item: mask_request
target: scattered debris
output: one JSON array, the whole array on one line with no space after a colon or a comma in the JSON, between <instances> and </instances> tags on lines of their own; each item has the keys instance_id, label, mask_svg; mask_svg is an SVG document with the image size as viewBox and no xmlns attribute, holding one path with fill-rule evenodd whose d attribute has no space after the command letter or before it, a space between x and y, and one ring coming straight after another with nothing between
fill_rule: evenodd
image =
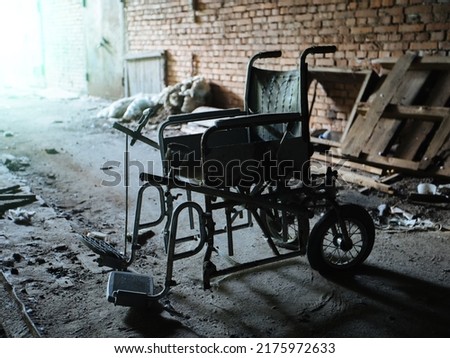
<instances>
[{"instance_id":1,"label":"scattered debris","mask_svg":"<svg viewBox=\"0 0 450 358\"><path fill-rule=\"evenodd\" d=\"M35 263L39 264L37 265L41 265L47 262L46 261L44 258L40 257L39 257L35 259Z\"/></svg>"},{"instance_id":2,"label":"scattered debris","mask_svg":"<svg viewBox=\"0 0 450 358\"><path fill-rule=\"evenodd\" d=\"M101 232L93 231L87 234L88 237L90 237L101 240L105 240L107 237L107 235Z\"/></svg>"},{"instance_id":3,"label":"scattered debris","mask_svg":"<svg viewBox=\"0 0 450 358\"><path fill-rule=\"evenodd\" d=\"M68 248L68 246L64 244L58 244L52 247L52 251L63 252L61 251L66 251Z\"/></svg>"},{"instance_id":4,"label":"scattered debris","mask_svg":"<svg viewBox=\"0 0 450 358\"><path fill-rule=\"evenodd\" d=\"M417 187L417 192L418 194L427 195L435 195L437 190L437 186L433 184L429 183L420 183Z\"/></svg>"},{"instance_id":5,"label":"scattered debris","mask_svg":"<svg viewBox=\"0 0 450 358\"><path fill-rule=\"evenodd\" d=\"M122 121L130 121L138 119L142 114L144 110L148 108L153 107L158 103L158 96L150 96L142 94L137 96L136 96L126 109L126 110L122 117Z\"/></svg>"},{"instance_id":6,"label":"scattered debris","mask_svg":"<svg viewBox=\"0 0 450 358\"><path fill-rule=\"evenodd\" d=\"M369 189L373 189L390 195L395 194L395 191L391 184L401 176L397 173L390 175L382 176L383 170L371 166L367 166L338 157L334 156L329 156L318 153L313 153L312 160L311 170L313 174L324 174L328 166L331 166L333 170L337 170L338 172L337 185L344 184L354 184L362 187L359 191L362 193Z\"/></svg>"},{"instance_id":7,"label":"scattered debris","mask_svg":"<svg viewBox=\"0 0 450 358\"><path fill-rule=\"evenodd\" d=\"M17 208L22 206L27 205L37 200L37 197L33 194L18 194L21 190L20 185L16 185L0 189L0 215L8 210Z\"/></svg>"},{"instance_id":8,"label":"scattered debris","mask_svg":"<svg viewBox=\"0 0 450 358\"><path fill-rule=\"evenodd\" d=\"M446 203L450 204L450 198L448 195L432 194L410 194L408 198L409 201L415 203L422 204L426 203L437 204L446 204Z\"/></svg>"},{"instance_id":9,"label":"scattered debris","mask_svg":"<svg viewBox=\"0 0 450 358\"><path fill-rule=\"evenodd\" d=\"M450 195L450 184L442 184L438 186L438 192L444 195Z\"/></svg>"},{"instance_id":10,"label":"scattered debris","mask_svg":"<svg viewBox=\"0 0 450 358\"><path fill-rule=\"evenodd\" d=\"M128 106L133 100L134 97L127 97L118 100L114 102L107 107L98 112L97 117L100 118L122 118Z\"/></svg>"},{"instance_id":11,"label":"scattered debris","mask_svg":"<svg viewBox=\"0 0 450 358\"><path fill-rule=\"evenodd\" d=\"M7 279L2 271L0 271L0 300L2 303L0 307L1 326L4 328L6 336L12 338L24 338L41 337L40 332L35 325L29 315L30 311L18 296L15 289ZM11 271L11 274L16 274L19 272Z\"/></svg>"},{"instance_id":12,"label":"scattered debris","mask_svg":"<svg viewBox=\"0 0 450 358\"><path fill-rule=\"evenodd\" d=\"M31 218L35 215L35 211L27 211L20 209L15 209L17 210L10 209L7 214L7 218L11 220L15 223L19 225L31 225Z\"/></svg>"},{"instance_id":13,"label":"scattered debris","mask_svg":"<svg viewBox=\"0 0 450 358\"><path fill-rule=\"evenodd\" d=\"M48 148L50 149L45 149L45 151L46 153L51 155L58 154L59 154L59 150L58 152L57 150L53 148Z\"/></svg>"},{"instance_id":14,"label":"scattered debris","mask_svg":"<svg viewBox=\"0 0 450 358\"><path fill-rule=\"evenodd\" d=\"M2 263L2 266L7 267L14 267L15 263L15 261L12 257L11 259L3 259L1 263Z\"/></svg>"},{"instance_id":15,"label":"scattered debris","mask_svg":"<svg viewBox=\"0 0 450 358\"><path fill-rule=\"evenodd\" d=\"M17 262L21 262L23 258L23 256L18 253L14 253L13 256L14 261Z\"/></svg>"},{"instance_id":16,"label":"scattered debris","mask_svg":"<svg viewBox=\"0 0 450 358\"><path fill-rule=\"evenodd\" d=\"M161 105L161 109L169 114L184 113L190 113L198 107L206 105L210 102L211 90L209 83L202 76L195 76L175 85L166 87L163 91L157 94L140 94L130 97L120 99L98 112L97 117L102 118L102 117L120 119L125 122L129 122L140 118L144 110L148 108L156 108ZM159 116L153 116L158 120Z\"/></svg>"},{"instance_id":17,"label":"scattered debris","mask_svg":"<svg viewBox=\"0 0 450 358\"><path fill-rule=\"evenodd\" d=\"M431 183L419 183L417 187L417 193L411 193L408 197L408 201L415 203L424 204L426 203L431 204L450 204L450 196L445 194L441 194L440 190L448 194L450 194L446 189L446 185L440 185L439 187Z\"/></svg>"},{"instance_id":18,"label":"scattered debris","mask_svg":"<svg viewBox=\"0 0 450 358\"><path fill-rule=\"evenodd\" d=\"M0 194L7 193L12 193L20 191L20 185L15 185L8 187L4 188L0 188Z\"/></svg>"},{"instance_id":19,"label":"scattered debris","mask_svg":"<svg viewBox=\"0 0 450 358\"><path fill-rule=\"evenodd\" d=\"M8 154L3 154L1 157L2 163L12 172L16 172L26 170L24 169L30 165L30 160L29 158L24 156L20 157L15 157L14 155Z\"/></svg>"},{"instance_id":20,"label":"scattered debris","mask_svg":"<svg viewBox=\"0 0 450 358\"><path fill-rule=\"evenodd\" d=\"M391 207L386 204L382 204L378 206L378 216L380 224L384 225L382 228L388 230L393 229L397 229L403 231L418 231L416 230L424 231L431 230L433 231L442 229L443 226L428 219L423 219L415 215L400 208L395 206Z\"/></svg>"}]
</instances>

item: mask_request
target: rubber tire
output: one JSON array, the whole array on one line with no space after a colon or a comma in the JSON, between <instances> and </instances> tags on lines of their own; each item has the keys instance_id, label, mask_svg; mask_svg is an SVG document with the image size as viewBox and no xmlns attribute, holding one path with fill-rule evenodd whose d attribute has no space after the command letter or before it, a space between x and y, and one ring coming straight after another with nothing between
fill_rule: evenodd
<instances>
[{"instance_id":1,"label":"rubber tire","mask_svg":"<svg viewBox=\"0 0 450 358\"><path fill-rule=\"evenodd\" d=\"M316 224L312 230L308 243L307 252L307 257L311 267L316 270L323 273L348 272L358 267L365 261L372 251L375 239L375 229L373 220L369 213L361 206L352 204L340 205L340 212L346 224L349 222L358 225L363 241L363 247L354 260L342 265L336 265L328 261L323 254L322 247L325 236L332 226L337 224L337 215L334 209L329 210Z\"/></svg>"}]
</instances>

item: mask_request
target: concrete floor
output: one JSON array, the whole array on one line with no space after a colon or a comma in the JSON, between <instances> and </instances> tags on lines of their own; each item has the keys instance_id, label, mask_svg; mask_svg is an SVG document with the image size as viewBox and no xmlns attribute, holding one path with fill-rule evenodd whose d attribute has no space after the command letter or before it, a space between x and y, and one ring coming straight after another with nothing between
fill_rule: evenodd
<instances>
[{"instance_id":1,"label":"concrete floor","mask_svg":"<svg viewBox=\"0 0 450 358\"><path fill-rule=\"evenodd\" d=\"M22 208L35 213L29 226L17 225L5 217L0 220L0 266L5 276L15 289L42 335L46 337L450 337L450 331L450 234L445 230L413 231L378 228L375 246L365 265L353 275L325 277L310 268L306 258L302 257L215 279L210 290L203 290L201 280L202 254L176 264L174 274L178 284L167 297L150 309L143 310L118 307L106 302L104 293L107 279L106 269L96 267L93 254L78 240L81 234L94 231L106 233L110 241L121 247L124 230L124 185L109 187L103 184L110 179L99 169L109 162L123 160L124 139L122 134L111 129L111 122L95 118L96 113L106 105L106 101L90 98L41 96L29 92L16 95L6 91L0 101L0 146L2 154L29 158L29 165L14 173L1 165L0 187L19 184L40 195L43 200ZM410 206L400 197L388 197L375 192L365 196L346 186L342 197L344 201L358 202L371 210L384 202L395 204L448 226L448 208ZM154 229L157 235L139 251L133 270L153 275L157 281L163 278L165 256L159 234L161 225ZM258 228L237 232L236 245L239 253L234 260L245 260L251 254L265 254L266 246ZM131 151L132 159L159 167L158 151L138 143ZM132 182L130 208L134 208L134 198L137 181L137 168L131 168ZM147 200L151 208L157 201L151 194ZM14 254L20 254L23 260L10 262ZM410 185L405 179L400 185Z\"/></svg>"}]
</instances>

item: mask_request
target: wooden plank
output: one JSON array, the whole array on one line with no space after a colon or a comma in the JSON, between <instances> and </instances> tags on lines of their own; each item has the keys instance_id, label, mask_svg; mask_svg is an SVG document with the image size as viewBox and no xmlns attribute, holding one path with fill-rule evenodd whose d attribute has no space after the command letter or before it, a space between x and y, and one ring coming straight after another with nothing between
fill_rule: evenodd
<instances>
[{"instance_id":1,"label":"wooden plank","mask_svg":"<svg viewBox=\"0 0 450 358\"><path fill-rule=\"evenodd\" d=\"M429 135L433 129L434 124L427 121L418 121L414 119L409 119L400 134L401 138L406 138L409 140L403 141L406 145L400 145L396 152L396 156L406 159L417 160L422 158L415 158L421 153L418 153L420 148L428 145ZM434 71L425 71L430 73L430 80L433 81L433 86L427 97L421 103L431 106L445 106L450 95L450 72ZM447 110L450 115L450 109L447 109Z\"/></svg>"},{"instance_id":2,"label":"wooden plank","mask_svg":"<svg viewBox=\"0 0 450 358\"><path fill-rule=\"evenodd\" d=\"M435 69L446 70L450 70L450 57L442 56L426 56L418 59L415 63L411 65L411 69L427 69L431 70ZM394 67L396 63L396 58L383 58L381 59L376 59L372 61L372 64L382 66L383 68L390 69Z\"/></svg>"},{"instance_id":3,"label":"wooden plank","mask_svg":"<svg viewBox=\"0 0 450 358\"><path fill-rule=\"evenodd\" d=\"M351 69L345 68L309 67L308 70L308 77L312 80L316 79L319 82L324 81L328 82L332 81L337 82L347 81L354 82L359 82L361 76L367 76L371 71L366 70L362 70L356 71Z\"/></svg>"},{"instance_id":4,"label":"wooden plank","mask_svg":"<svg viewBox=\"0 0 450 358\"><path fill-rule=\"evenodd\" d=\"M411 105L415 100L425 82L430 74L430 71L421 70L415 70L409 69L405 74L404 79L402 83L398 88L396 92L393 96L390 102L391 104L406 105Z\"/></svg>"},{"instance_id":5,"label":"wooden plank","mask_svg":"<svg viewBox=\"0 0 450 358\"><path fill-rule=\"evenodd\" d=\"M375 154L380 153L386 153L391 151L391 146L395 143L398 145L395 151L395 156L404 159L413 159L399 154L404 151L404 147L410 149L410 140L411 136L407 133L400 138L409 138L399 143L395 139L402 135L399 134L399 127L403 124L402 121L396 119L387 121L381 118L378 123L364 151L362 152ZM416 98L429 75L429 71L413 71L409 70L405 75L403 82L392 97L390 104L406 105L412 103ZM421 138L417 147L422 143L423 138ZM405 127L401 128L401 132L405 132ZM415 154L414 148L411 148L414 152Z\"/></svg>"},{"instance_id":6,"label":"wooden plank","mask_svg":"<svg viewBox=\"0 0 450 358\"><path fill-rule=\"evenodd\" d=\"M365 146L375 127L379 119L382 115L386 107L396 94L397 90L403 83L405 79L405 75L413 61L417 57L417 53L408 52L397 61L392 70L381 86L364 119L364 130L357 133L353 133L352 141L348 142L346 141L342 147L343 153L351 156L358 157Z\"/></svg>"},{"instance_id":7,"label":"wooden plank","mask_svg":"<svg viewBox=\"0 0 450 358\"><path fill-rule=\"evenodd\" d=\"M411 106L397 105L389 104L383 114L383 118L400 118L398 119L407 118L412 118L420 120L431 121L438 121L440 122L442 118L448 116L450 113L450 108L444 107L418 106ZM358 107L358 113L364 115L369 109L369 104L365 103L361 103Z\"/></svg>"},{"instance_id":8,"label":"wooden plank","mask_svg":"<svg viewBox=\"0 0 450 358\"><path fill-rule=\"evenodd\" d=\"M449 178L450 178L450 134L445 143L441 148L438 153L438 156L441 157L444 163L440 166L436 172L436 175L443 176Z\"/></svg>"},{"instance_id":9,"label":"wooden plank","mask_svg":"<svg viewBox=\"0 0 450 358\"><path fill-rule=\"evenodd\" d=\"M354 151L353 148L357 147L358 143L354 144L354 142L359 141L359 134L365 130L365 116L359 113L348 133L345 139L341 144L341 153L352 156L357 157L356 155L352 155Z\"/></svg>"},{"instance_id":10,"label":"wooden plank","mask_svg":"<svg viewBox=\"0 0 450 358\"><path fill-rule=\"evenodd\" d=\"M426 151L419 165L419 169L426 169L432 159L437 155L440 148L445 144L448 137L450 133L450 116L446 116L442 121L436 133Z\"/></svg>"},{"instance_id":11,"label":"wooden plank","mask_svg":"<svg viewBox=\"0 0 450 358\"><path fill-rule=\"evenodd\" d=\"M312 143L321 144L332 147L340 147L340 142L335 141L331 140L323 139L324 138L311 137L310 139Z\"/></svg>"},{"instance_id":12,"label":"wooden plank","mask_svg":"<svg viewBox=\"0 0 450 358\"><path fill-rule=\"evenodd\" d=\"M362 99L363 96L366 90L367 86L372 77L377 75L372 71L371 72L367 72L356 99L351 111L348 117L346 126L345 127L342 136L340 140L341 143L344 142L349 130L353 124L357 116L357 113L358 105Z\"/></svg>"},{"instance_id":13,"label":"wooden plank","mask_svg":"<svg viewBox=\"0 0 450 358\"><path fill-rule=\"evenodd\" d=\"M385 193L392 194L395 192L389 184L381 183L377 180L367 176L348 171L344 170L340 170L338 174L338 179L342 180L348 183L356 184L365 187L372 188Z\"/></svg>"},{"instance_id":14,"label":"wooden plank","mask_svg":"<svg viewBox=\"0 0 450 358\"><path fill-rule=\"evenodd\" d=\"M326 155L318 153L314 153L311 158L331 165L340 167L342 166L363 171L373 174L377 175L381 175L383 173L383 169L361 163L357 163L341 157L337 157L333 155Z\"/></svg>"},{"instance_id":15,"label":"wooden plank","mask_svg":"<svg viewBox=\"0 0 450 358\"><path fill-rule=\"evenodd\" d=\"M407 171L417 171L419 168L419 162L416 162L399 158L392 157L388 157L376 155L369 155L365 158L368 163L375 163L387 168L388 169L403 169Z\"/></svg>"},{"instance_id":16,"label":"wooden plank","mask_svg":"<svg viewBox=\"0 0 450 358\"><path fill-rule=\"evenodd\" d=\"M20 190L20 185L14 185L9 187L3 188L0 189L0 194L6 193L10 193L15 192L19 190Z\"/></svg>"},{"instance_id":17,"label":"wooden plank","mask_svg":"<svg viewBox=\"0 0 450 358\"><path fill-rule=\"evenodd\" d=\"M380 118L368 141L366 146L363 152L368 153L372 155L384 155L388 147L392 141L402 120L392 119Z\"/></svg>"},{"instance_id":18,"label":"wooden plank","mask_svg":"<svg viewBox=\"0 0 450 358\"><path fill-rule=\"evenodd\" d=\"M388 184L392 182L397 180L397 179L401 178L401 174L397 173L392 174L387 176L381 177L377 180L380 183L384 184ZM370 189L371 188L365 187L359 190L360 193L364 193Z\"/></svg>"},{"instance_id":19,"label":"wooden plank","mask_svg":"<svg viewBox=\"0 0 450 358\"><path fill-rule=\"evenodd\" d=\"M433 86L432 90L431 90L428 98L426 104L433 106L445 106L448 101L449 101L450 97L450 68L449 71L440 71L437 79Z\"/></svg>"},{"instance_id":20,"label":"wooden plank","mask_svg":"<svg viewBox=\"0 0 450 358\"><path fill-rule=\"evenodd\" d=\"M398 135L400 139L398 148L395 152L395 156L398 157L409 160L414 160L420 148L431 131L435 125L431 122L427 121L418 121L414 119L407 119L405 125L399 133Z\"/></svg>"},{"instance_id":21,"label":"wooden plank","mask_svg":"<svg viewBox=\"0 0 450 358\"><path fill-rule=\"evenodd\" d=\"M356 184L361 186L375 189L386 193L393 194L394 192L390 185L384 183L380 183L378 180L368 176L352 172L341 168L338 172L337 185L342 181L346 183ZM311 172L314 174L324 174L325 171L316 167L313 164L311 167Z\"/></svg>"}]
</instances>

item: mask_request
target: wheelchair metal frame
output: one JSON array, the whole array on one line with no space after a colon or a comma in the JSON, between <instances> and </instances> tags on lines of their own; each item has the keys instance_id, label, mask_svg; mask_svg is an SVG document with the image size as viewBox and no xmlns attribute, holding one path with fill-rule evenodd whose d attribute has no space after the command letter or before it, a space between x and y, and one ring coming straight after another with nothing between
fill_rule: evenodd
<instances>
[{"instance_id":1,"label":"wheelchair metal frame","mask_svg":"<svg viewBox=\"0 0 450 358\"><path fill-rule=\"evenodd\" d=\"M101 255L102 264L124 271L134 262L140 232L165 222L162 235L167 256L166 274L163 288L156 292L144 294L146 300L158 300L166 295L174 284L173 275L174 262L199 254L206 245L203 261L203 285L205 289L210 288L212 278L267 264L305 255L310 232L308 221L319 206L327 208L334 212L341 228L340 241L344 243L350 240L344 220L340 215L340 206L336 200L335 181L337 174L329 168L323 176L312 177L309 172L309 159L312 153L309 129L309 113L307 96L308 74L306 58L309 54L319 54L332 53L337 49L333 46L320 46L307 49L300 55L297 111L286 113L253 113L250 80L256 59L281 57L281 51L264 52L253 56L248 65L245 104L245 110L233 109L171 116L159 126L159 144L143 136L139 133L153 113L146 112L141 119L138 130L133 131L115 122L113 127L127 134L126 141L130 135L134 141L139 140L160 150L161 160L165 163L163 176L150 173L140 173L140 179L144 183L138 191L134 224L130 244L126 237L124 254L115 252L113 256L108 248L100 248L87 239L88 246ZM183 147L189 148L194 139L200 158L199 164L203 175L205 171L205 159L214 151L208 144L211 138L222 138L244 129L284 124L285 129L281 138L271 141L261 141L263 150L270 148L278 156L284 144L296 138L287 138L287 134L297 123L301 123L300 135L304 151L300 173L285 178L279 177L274 180L267 180L263 177L261 181L245 187L233 186L213 186L204 179L200 182L186 179L179 175L181 166L174 159L171 145L175 147L174 152L178 154L178 162L183 162ZM271 252L271 256L219 269L213 263L212 254L217 250L215 246L215 235L226 234L228 255L233 256L235 250L233 232L253 226L254 222L261 228ZM306 224L306 232L293 249L280 253L269 226L262 217L271 211L280 212L281 234L284 238L287 234L287 214ZM200 136L185 137L171 142L165 136L165 130L171 126L214 118L216 123ZM155 188L159 196L160 214L153 222L143 222L142 211L144 193L148 188ZM188 211L190 228L194 230L194 216L198 219L198 234L178 238L179 216L184 210ZM217 228L213 214L219 210L225 210L225 228ZM194 248L177 253L176 245L186 241L196 241ZM174 206L177 196L172 193L173 189L186 191L186 201ZM192 200L192 193L204 195L204 206ZM283 103L282 107L291 107L291 103ZM131 246L131 252L127 255L127 244Z\"/></svg>"}]
</instances>

